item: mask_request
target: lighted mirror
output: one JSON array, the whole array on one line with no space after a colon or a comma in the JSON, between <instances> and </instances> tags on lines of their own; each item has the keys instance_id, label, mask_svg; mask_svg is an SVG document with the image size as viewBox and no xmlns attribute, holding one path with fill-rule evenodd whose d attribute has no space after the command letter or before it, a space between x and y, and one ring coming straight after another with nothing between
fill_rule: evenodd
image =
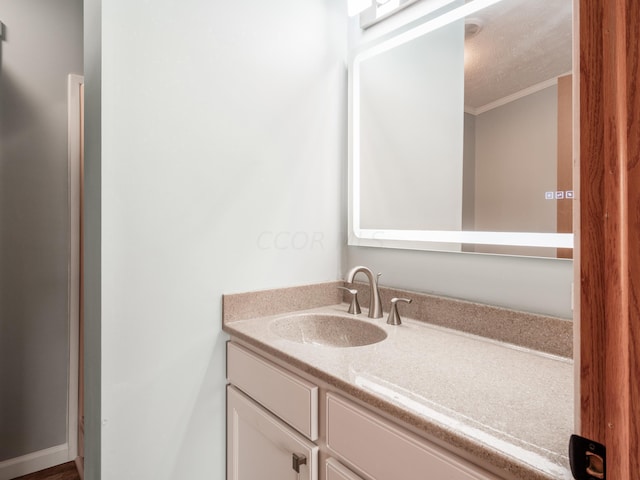
<instances>
[{"instance_id":1,"label":"lighted mirror","mask_svg":"<svg viewBox=\"0 0 640 480\"><path fill-rule=\"evenodd\" d=\"M449 10L360 51L350 62L350 153L349 244L355 245L570 258L573 245L572 206L572 50L571 0L460 0L451 4Z\"/></svg>"}]
</instances>

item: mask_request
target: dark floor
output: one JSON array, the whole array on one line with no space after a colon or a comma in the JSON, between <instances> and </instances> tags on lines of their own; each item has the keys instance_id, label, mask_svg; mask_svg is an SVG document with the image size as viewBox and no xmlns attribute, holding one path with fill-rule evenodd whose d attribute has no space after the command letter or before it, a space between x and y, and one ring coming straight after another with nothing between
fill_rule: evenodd
<instances>
[{"instance_id":1,"label":"dark floor","mask_svg":"<svg viewBox=\"0 0 640 480\"><path fill-rule=\"evenodd\" d=\"M13 479L14 480L80 480L75 464L75 462L70 462L60 465L44 470Z\"/></svg>"}]
</instances>

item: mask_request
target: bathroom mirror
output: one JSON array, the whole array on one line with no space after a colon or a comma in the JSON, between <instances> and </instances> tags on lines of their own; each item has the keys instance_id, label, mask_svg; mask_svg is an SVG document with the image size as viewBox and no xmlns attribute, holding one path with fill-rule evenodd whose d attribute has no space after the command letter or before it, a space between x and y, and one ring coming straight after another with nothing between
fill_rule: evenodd
<instances>
[{"instance_id":1,"label":"bathroom mirror","mask_svg":"<svg viewBox=\"0 0 640 480\"><path fill-rule=\"evenodd\" d=\"M429 18L361 50L350 62L349 159L349 245L571 258L573 244L572 223L572 63L572 0L459 0L451 3L447 12Z\"/></svg>"}]
</instances>

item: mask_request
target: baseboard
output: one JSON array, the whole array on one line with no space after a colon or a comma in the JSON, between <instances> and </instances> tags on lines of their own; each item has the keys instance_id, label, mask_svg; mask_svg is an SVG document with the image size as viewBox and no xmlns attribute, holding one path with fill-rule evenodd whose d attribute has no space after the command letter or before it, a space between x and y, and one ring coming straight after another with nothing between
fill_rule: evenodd
<instances>
[{"instance_id":1,"label":"baseboard","mask_svg":"<svg viewBox=\"0 0 640 480\"><path fill-rule=\"evenodd\" d=\"M60 464L68 462L69 450L67 443L32 453L19 457L0 462L0 480L9 480Z\"/></svg>"}]
</instances>

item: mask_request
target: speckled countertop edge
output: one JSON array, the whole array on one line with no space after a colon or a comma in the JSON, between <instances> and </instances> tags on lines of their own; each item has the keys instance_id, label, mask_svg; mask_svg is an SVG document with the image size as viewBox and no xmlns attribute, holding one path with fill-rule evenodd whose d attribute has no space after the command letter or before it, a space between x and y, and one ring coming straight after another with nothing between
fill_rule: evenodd
<instances>
[{"instance_id":1,"label":"speckled countertop edge","mask_svg":"<svg viewBox=\"0 0 640 480\"><path fill-rule=\"evenodd\" d=\"M446 445L466 452L486 463L501 474L518 478L536 480L548 480L571 477L563 475L553 476L530 465L465 435L453 428L427 420L385 399L367 391L324 370L291 355L285 349L271 345L234 327L234 322L255 318L259 319L264 317L282 314L292 311L298 311L338 304L334 301L336 288L343 282L330 282L325 284L257 292L260 308L246 307L247 303L252 304L252 293L223 296L224 313L223 320L223 330L232 336L284 361L294 367L370 405ZM300 301L298 294L302 291L307 299L314 296L316 289L321 294L313 300ZM396 291L387 288L385 293L394 295ZM462 302L475 306L471 302ZM232 315L227 315L231 309Z\"/></svg>"}]
</instances>

